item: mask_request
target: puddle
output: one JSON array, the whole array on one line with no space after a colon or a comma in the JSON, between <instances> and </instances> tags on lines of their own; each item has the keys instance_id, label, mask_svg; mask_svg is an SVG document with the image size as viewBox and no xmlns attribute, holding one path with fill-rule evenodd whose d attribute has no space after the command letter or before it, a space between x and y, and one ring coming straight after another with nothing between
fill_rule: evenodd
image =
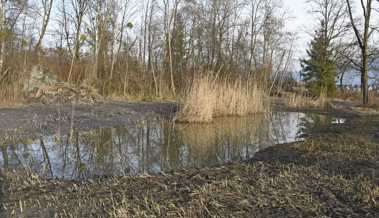
<instances>
[{"instance_id":1,"label":"puddle","mask_svg":"<svg viewBox=\"0 0 379 218\"><path fill-rule=\"evenodd\" d=\"M302 140L301 136L305 133L307 129L324 122L335 123L342 123L340 119L328 118L320 116L289 112L276 112L269 116L232 117L217 119L213 124L175 124L166 120L162 120L156 117L150 117L128 125L111 128L95 129L91 131L83 132L72 131L72 137L57 133L53 135L44 135L11 143L1 147L0 154L0 167L10 169L29 169L46 178L53 178L70 180L77 179L85 179L103 176L116 176L133 175L146 173L151 174L170 171L178 169L195 167L199 168L234 162L242 161L253 157L256 152L260 150L276 144L292 142Z\"/></svg>"},{"instance_id":2,"label":"puddle","mask_svg":"<svg viewBox=\"0 0 379 218\"><path fill-rule=\"evenodd\" d=\"M342 118L333 118L332 123L333 124L344 124L346 121L346 119Z\"/></svg>"}]
</instances>

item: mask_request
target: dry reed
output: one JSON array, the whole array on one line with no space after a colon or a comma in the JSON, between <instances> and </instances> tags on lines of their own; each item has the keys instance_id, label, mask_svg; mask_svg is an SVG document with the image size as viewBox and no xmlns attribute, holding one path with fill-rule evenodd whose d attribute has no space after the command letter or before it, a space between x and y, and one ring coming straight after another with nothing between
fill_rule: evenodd
<instances>
[{"instance_id":1,"label":"dry reed","mask_svg":"<svg viewBox=\"0 0 379 218\"><path fill-rule=\"evenodd\" d=\"M21 86L17 83L13 83L9 85L1 85L2 87L0 91L0 106L14 106L24 101L23 96L21 92Z\"/></svg>"},{"instance_id":2,"label":"dry reed","mask_svg":"<svg viewBox=\"0 0 379 218\"><path fill-rule=\"evenodd\" d=\"M240 79L232 81L227 79L219 79L216 77L207 75L195 79L189 89L184 96L181 109L177 114L175 120L181 122L210 122L214 117L233 115L241 116L251 114L266 112L266 106L264 103L265 92L259 88L251 80L244 81Z\"/></svg>"},{"instance_id":3,"label":"dry reed","mask_svg":"<svg viewBox=\"0 0 379 218\"><path fill-rule=\"evenodd\" d=\"M304 95L295 93L291 93L285 100L285 103L287 107L294 108L324 108L327 106L328 100L325 93L323 91L320 96L318 98L314 98L308 97Z\"/></svg>"}]
</instances>

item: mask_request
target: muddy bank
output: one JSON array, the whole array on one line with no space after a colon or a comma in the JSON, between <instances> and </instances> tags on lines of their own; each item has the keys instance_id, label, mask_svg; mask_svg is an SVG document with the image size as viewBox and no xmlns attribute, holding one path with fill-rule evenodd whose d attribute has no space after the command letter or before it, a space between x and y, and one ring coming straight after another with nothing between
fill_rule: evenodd
<instances>
[{"instance_id":1,"label":"muddy bank","mask_svg":"<svg viewBox=\"0 0 379 218\"><path fill-rule=\"evenodd\" d=\"M112 127L127 124L150 115L157 115L168 119L172 119L179 107L177 103L169 102L108 102L99 104L75 104L53 105L32 105L13 108L0 108L0 136L3 140L10 136L24 137L43 133L46 134L55 134L58 130L62 134L68 134L73 126L75 130L82 131L103 127ZM361 108L351 102L339 101L333 102L332 106L323 110L315 108L289 108L285 106L282 99L272 99L272 110L323 114L333 116L350 118L357 117L379 116L379 112L373 109Z\"/></svg>"},{"instance_id":2,"label":"muddy bank","mask_svg":"<svg viewBox=\"0 0 379 218\"><path fill-rule=\"evenodd\" d=\"M79 183L52 181L45 181L25 175L6 174L7 184L5 191L5 201L6 213L11 217L25 216L30 217L106 217L111 216L124 217L277 217L376 217L379 211L378 202L379 198L377 174L378 166L378 155L366 153L355 157L347 157L339 151L330 151L323 156L315 160L313 155L304 150L305 143L282 146L277 152L270 151L271 158L261 157L250 163L230 165L216 168L183 171L171 174L151 177L147 176L116 178L106 178L99 180ZM301 159L290 157L283 157L282 151L300 155ZM310 143L314 145L322 142L315 140ZM376 144L372 151L379 149ZM362 147L365 151L369 147Z\"/></svg>"},{"instance_id":3,"label":"muddy bank","mask_svg":"<svg viewBox=\"0 0 379 218\"><path fill-rule=\"evenodd\" d=\"M302 107L298 108L289 106L285 98L278 98L274 97L270 99L271 106L273 110L280 111L300 112L309 113L313 113L343 117L347 118L362 117L379 116L379 108L375 107L363 107L360 102L356 102L352 101L335 99L330 101L326 104L325 108L311 107Z\"/></svg>"},{"instance_id":4,"label":"muddy bank","mask_svg":"<svg viewBox=\"0 0 379 218\"><path fill-rule=\"evenodd\" d=\"M32 174L24 172L3 172L4 188L3 208L9 217L50 217L54 216L61 217L376 217L379 211L379 140L374 134L379 131L379 118L375 117L368 119L355 119L338 126L334 125L313 130L306 141L281 145L261 151L251 160L244 163L227 165L219 167L187 170L154 176L144 175L133 177L117 177L97 179L80 182L69 182L44 180Z\"/></svg>"},{"instance_id":5,"label":"muddy bank","mask_svg":"<svg viewBox=\"0 0 379 218\"><path fill-rule=\"evenodd\" d=\"M25 136L43 132L48 133L53 133L59 130L63 134L68 134L72 125L77 130L87 130L95 128L122 125L141 118L150 114L154 114L171 119L177 109L177 104L167 102L157 103L144 103L110 102L108 103L90 105L82 104L50 105L34 105L15 108L0 108L0 136L5 137L10 136Z\"/></svg>"}]
</instances>

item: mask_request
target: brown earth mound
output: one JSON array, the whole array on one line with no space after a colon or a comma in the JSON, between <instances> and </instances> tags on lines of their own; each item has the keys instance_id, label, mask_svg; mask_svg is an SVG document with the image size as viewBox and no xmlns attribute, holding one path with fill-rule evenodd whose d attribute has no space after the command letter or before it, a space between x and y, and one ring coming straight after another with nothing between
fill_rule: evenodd
<instances>
[{"instance_id":1,"label":"brown earth mound","mask_svg":"<svg viewBox=\"0 0 379 218\"><path fill-rule=\"evenodd\" d=\"M25 82L23 86L23 92L26 99L28 103L37 103L50 104L65 103L74 102L88 104L98 103L103 101L103 97L100 95L96 89L85 83L78 85L73 85L66 82L62 82L57 79L52 73L40 67L36 66L37 67L33 67L30 73L30 77Z\"/></svg>"}]
</instances>

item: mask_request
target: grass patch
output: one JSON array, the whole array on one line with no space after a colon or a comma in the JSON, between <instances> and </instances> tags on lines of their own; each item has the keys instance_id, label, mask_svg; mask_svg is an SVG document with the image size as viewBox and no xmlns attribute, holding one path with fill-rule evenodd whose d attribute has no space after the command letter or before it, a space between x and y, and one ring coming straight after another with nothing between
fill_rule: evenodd
<instances>
[{"instance_id":1,"label":"grass patch","mask_svg":"<svg viewBox=\"0 0 379 218\"><path fill-rule=\"evenodd\" d=\"M212 121L214 117L233 115L241 116L245 115L265 112L267 110L267 106L264 102L265 96L265 92L250 80L245 80L239 79L232 81L228 79L220 79L214 76L207 75L195 78L191 86L190 86L183 99L181 110L177 114L175 120L181 122L208 122Z\"/></svg>"}]
</instances>

